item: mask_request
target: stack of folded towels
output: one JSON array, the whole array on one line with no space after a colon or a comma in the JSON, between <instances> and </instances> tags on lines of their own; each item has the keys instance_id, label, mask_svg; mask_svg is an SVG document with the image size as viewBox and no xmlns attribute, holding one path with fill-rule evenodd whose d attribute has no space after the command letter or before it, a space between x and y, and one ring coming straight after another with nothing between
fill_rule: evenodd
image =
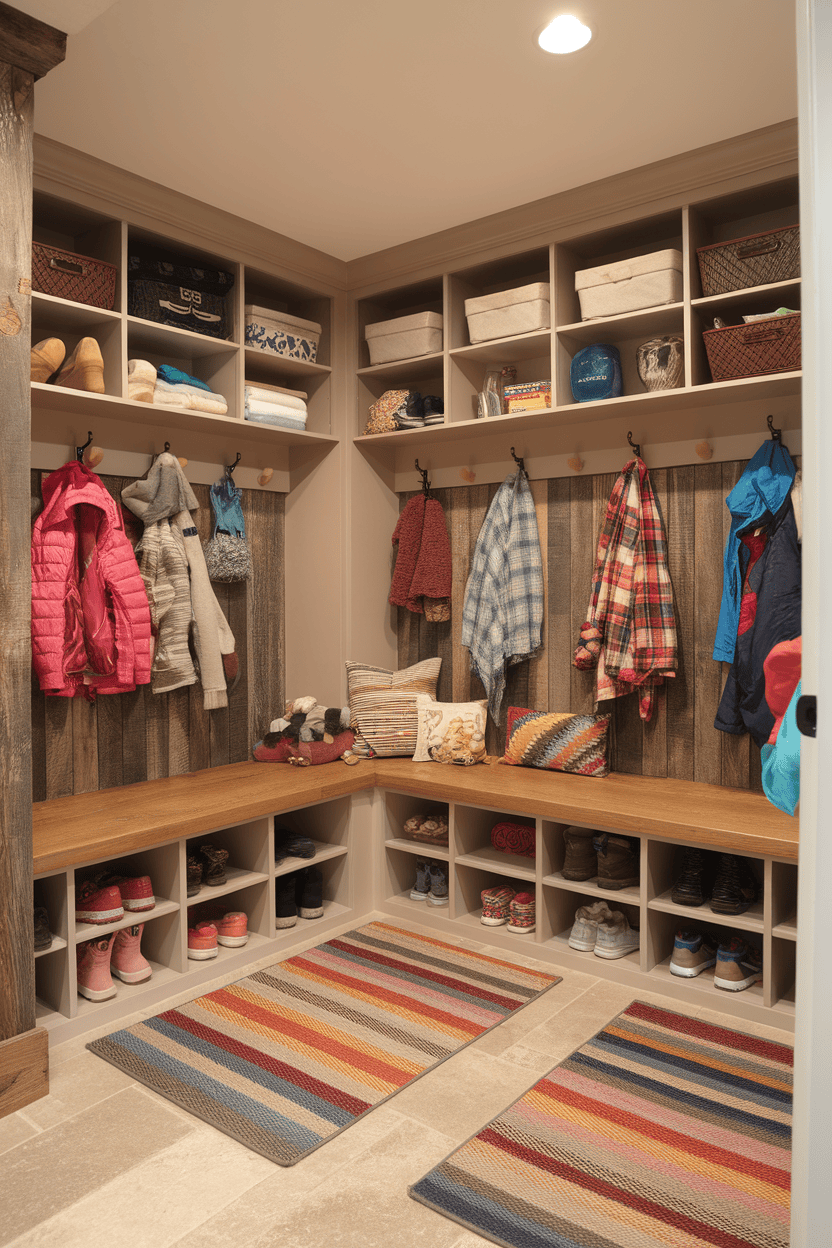
<instances>
[{"instance_id":1,"label":"stack of folded towels","mask_svg":"<svg viewBox=\"0 0 832 1248\"><path fill-rule=\"evenodd\" d=\"M261 383L253 384L245 383L245 418L250 421L296 429L305 430L307 418L307 393Z\"/></svg>"},{"instance_id":2,"label":"stack of folded towels","mask_svg":"<svg viewBox=\"0 0 832 1248\"><path fill-rule=\"evenodd\" d=\"M128 397L138 401L186 408L217 415L227 415L229 405L223 396L212 391L204 381L170 365L163 365L156 369L150 362L143 360L129 360L128 365Z\"/></svg>"}]
</instances>

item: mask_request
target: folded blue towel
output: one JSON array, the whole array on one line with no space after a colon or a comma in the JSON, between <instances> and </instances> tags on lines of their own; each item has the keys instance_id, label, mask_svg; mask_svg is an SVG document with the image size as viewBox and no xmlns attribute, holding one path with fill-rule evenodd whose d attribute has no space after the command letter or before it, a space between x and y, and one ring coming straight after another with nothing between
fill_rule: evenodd
<instances>
[{"instance_id":1,"label":"folded blue towel","mask_svg":"<svg viewBox=\"0 0 832 1248\"><path fill-rule=\"evenodd\" d=\"M188 384L212 393L211 388L206 383L200 379L190 375L178 368L168 365L161 365L157 371L158 376L164 380L172 384Z\"/></svg>"}]
</instances>

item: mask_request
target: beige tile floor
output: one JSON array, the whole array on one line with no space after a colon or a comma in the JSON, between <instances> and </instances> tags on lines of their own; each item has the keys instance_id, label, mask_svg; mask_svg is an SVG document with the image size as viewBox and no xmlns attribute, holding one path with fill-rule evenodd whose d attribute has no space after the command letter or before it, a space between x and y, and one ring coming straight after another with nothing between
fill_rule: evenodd
<instances>
[{"instance_id":1,"label":"beige tile floor","mask_svg":"<svg viewBox=\"0 0 832 1248\"><path fill-rule=\"evenodd\" d=\"M628 1005L635 993L590 973L565 972L562 983L291 1168L279 1167L170 1104L84 1049L87 1037L51 1049L49 1096L0 1121L0 1248L174 1248L478 1248L489 1242L408 1198L407 1188ZM728 1026L739 1026L734 1017L640 991L639 998ZM742 1023L740 1029L790 1044L792 1036L778 1029ZM524 954L517 961L552 969ZM489 951L487 944L466 940L459 943Z\"/></svg>"}]
</instances>

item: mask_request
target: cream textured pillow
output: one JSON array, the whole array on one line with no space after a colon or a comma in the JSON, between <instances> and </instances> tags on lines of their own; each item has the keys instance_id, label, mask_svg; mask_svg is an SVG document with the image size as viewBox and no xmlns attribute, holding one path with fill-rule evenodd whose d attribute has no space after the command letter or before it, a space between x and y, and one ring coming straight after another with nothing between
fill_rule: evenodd
<instances>
[{"instance_id":1,"label":"cream textured pillow","mask_svg":"<svg viewBox=\"0 0 832 1248\"><path fill-rule=\"evenodd\" d=\"M416 745L417 731L416 698L424 694L429 702L434 698L441 665L441 657L423 661L399 672L358 663L346 662L351 725L358 732L354 753L372 753L378 756L412 755Z\"/></svg>"},{"instance_id":2,"label":"cream textured pillow","mask_svg":"<svg viewBox=\"0 0 832 1248\"><path fill-rule=\"evenodd\" d=\"M418 734L413 762L432 761L462 765L471 765L486 760L485 735L487 704L486 700L457 704L437 703L421 694L416 700Z\"/></svg>"}]
</instances>

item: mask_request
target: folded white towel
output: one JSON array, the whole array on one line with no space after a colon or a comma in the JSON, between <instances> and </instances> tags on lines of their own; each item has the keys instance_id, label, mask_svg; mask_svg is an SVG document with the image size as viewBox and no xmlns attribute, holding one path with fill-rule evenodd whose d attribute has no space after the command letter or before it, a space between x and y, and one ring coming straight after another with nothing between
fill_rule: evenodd
<instances>
[{"instance_id":1,"label":"folded white towel","mask_svg":"<svg viewBox=\"0 0 832 1248\"><path fill-rule=\"evenodd\" d=\"M157 377L154 392L154 403L180 407L212 414L223 415L227 414L228 406L224 396L185 384L171 384Z\"/></svg>"},{"instance_id":2,"label":"folded white towel","mask_svg":"<svg viewBox=\"0 0 832 1248\"><path fill-rule=\"evenodd\" d=\"M306 414L307 406L305 401L292 396L255 387L245 386L245 401L252 403L264 403L298 411Z\"/></svg>"},{"instance_id":3,"label":"folded white towel","mask_svg":"<svg viewBox=\"0 0 832 1248\"><path fill-rule=\"evenodd\" d=\"M308 393L262 382L251 382L247 380L245 383L246 389L251 390L255 397L273 396L275 394L279 394L299 399L306 402L308 398ZM262 391L262 395L257 394Z\"/></svg>"},{"instance_id":4,"label":"folded white towel","mask_svg":"<svg viewBox=\"0 0 832 1248\"><path fill-rule=\"evenodd\" d=\"M299 414L295 412L292 416L278 414L274 409L268 414L251 412L247 405L244 410L245 419L255 423L266 424L305 431L306 427L305 419L295 419Z\"/></svg>"},{"instance_id":5,"label":"folded white towel","mask_svg":"<svg viewBox=\"0 0 832 1248\"><path fill-rule=\"evenodd\" d=\"M154 389L157 377L157 370L149 361L138 359L128 360L128 399L149 403L154 403Z\"/></svg>"},{"instance_id":6,"label":"folded white towel","mask_svg":"<svg viewBox=\"0 0 832 1248\"><path fill-rule=\"evenodd\" d=\"M307 418L307 411L305 406L301 409L290 407L280 403L265 402L253 399L247 396L245 405L247 410L253 414L257 414L265 416L285 416L305 423Z\"/></svg>"}]
</instances>

